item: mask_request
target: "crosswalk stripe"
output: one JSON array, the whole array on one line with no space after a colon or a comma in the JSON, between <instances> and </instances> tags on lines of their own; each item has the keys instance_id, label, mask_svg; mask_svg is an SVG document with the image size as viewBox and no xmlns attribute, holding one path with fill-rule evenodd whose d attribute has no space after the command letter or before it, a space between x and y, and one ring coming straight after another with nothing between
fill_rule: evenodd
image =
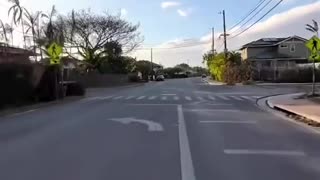
<instances>
[{"instance_id":1,"label":"crosswalk stripe","mask_svg":"<svg viewBox=\"0 0 320 180\"><path fill-rule=\"evenodd\" d=\"M230 100L230 99L224 96L220 96L218 97L224 100Z\"/></svg>"},{"instance_id":2,"label":"crosswalk stripe","mask_svg":"<svg viewBox=\"0 0 320 180\"><path fill-rule=\"evenodd\" d=\"M175 95L174 100L179 100L180 99L177 95L176 97Z\"/></svg>"},{"instance_id":3,"label":"crosswalk stripe","mask_svg":"<svg viewBox=\"0 0 320 180\"><path fill-rule=\"evenodd\" d=\"M257 99L263 97L261 96L252 96L252 97Z\"/></svg>"},{"instance_id":4,"label":"crosswalk stripe","mask_svg":"<svg viewBox=\"0 0 320 180\"><path fill-rule=\"evenodd\" d=\"M115 96L104 96L106 97L102 97L101 100L104 100L109 99Z\"/></svg>"},{"instance_id":5,"label":"crosswalk stripe","mask_svg":"<svg viewBox=\"0 0 320 180\"><path fill-rule=\"evenodd\" d=\"M127 96L129 97L125 98L127 100L133 99L135 96Z\"/></svg>"},{"instance_id":6,"label":"crosswalk stripe","mask_svg":"<svg viewBox=\"0 0 320 180\"><path fill-rule=\"evenodd\" d=\"M152 100L156 99L157 96L152 96L147 99Z\"/></svg>"},{"instance_id":7,"label":"crosswalk stripe","mask_svg":"<svg viewBox=\"0 0 320 180\"><path fill-rule=\"evenodd\" d=\"M198 96L197 98L200 100L204 100L203 97Z\"/></svg>"},{"instance_id":8,"label":"crosswalk stripe","mask_svg":"<svg viewBox=\"0 0 320 180\"><path fill-rule=\"evenodd\" d=\"M163 100L167 100L167 98L168 97L164 96L160 99Z\"/></svg>"},{"instance_id":9,"label":"crosswalk stripe","mask_svg":"<svg viewBox=\"0 0 320 180\"><path fill-rule=\"evenodd\" d=\"M184 98L189 101L193 100L192 99L191 97L187 96Z\"/></svg>"},{"instance_id":10,"label":"crosswalk stripe","mask_svg":"<svg viewBox=\"0 0 320 180\"><path fill-rule=\"evenodd\" d=\"M245 96L241 96L241 97L250 101L254 101L256 100L252 98L254 97Z\"/></svg>"},{"instance_id":11,"label":"crosswalk stripe","mask_svg":"<svg viewBox=\"0 0 320 180\"><path fill-rule=\"evenodd\" d=\"M137 98L137 100L141 100L145 98L147 96L141 96Z\"/></svg>"},{"instance_id":12,"label":"crosswalk stripe","mask_svg":"<svg viewBox=\"0 0 320 180\"><path fill-rule=\"evenodd\" d=\"M124 97L122 96L118 96L113 98L114 100L118 100Z\"/></svg>"},{"instance_id":13,"label":"crosswalk stripe","mask_svg":"<svg viewBox=\"0 0 320 180\"><path fill-rule=\"evenodd\" d=\"M215 97L211 96L207 97L211 100L215 100Z\"/></svg>"},{"instance_id":14,"label":"crosswalk stripe","mask_svg":"<svg viewBox=\"0 0 320 180\"><path fill-rule=\"evenodd\" d=\"M236 96L229 96L232 98L236 100L242 101L245 100L241 98Z\"/></svg>"}]
</instances>

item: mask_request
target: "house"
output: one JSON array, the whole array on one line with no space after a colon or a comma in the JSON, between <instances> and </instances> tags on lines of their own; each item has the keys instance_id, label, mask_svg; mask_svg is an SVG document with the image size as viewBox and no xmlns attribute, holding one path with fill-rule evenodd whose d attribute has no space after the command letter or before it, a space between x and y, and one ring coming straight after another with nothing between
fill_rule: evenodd
<instances>
[{"instance_id":1,"label":"house","mask_svg":"<svg viewBox=\"0 0 320 180\"><path fill-rule=\"evenodd\" d=\"M307 40L301 37L297 36L290 36L292 37L280 38L263 38L249 43L242 46L241 51L242 51L241 55L243 60L247 60L251 62L253 66L259 69L264 68L282 69L291 68L295 67L297 63L298 64L304 63L308 63L309 52L305 45Z\"/></svg>"},{"instance_id":2,"label":"house","mask_svg":"<svg viewBox=\"0 0 320 180\"><path fill-rule=\"evenodd\" d=\"M34 55L35 54L31 51L25 49L9 46L6 44L0 43L0 64L7 63L14 63L23 64L27 64L31 63L29 57Z\"/></svg>"}]
</instances>

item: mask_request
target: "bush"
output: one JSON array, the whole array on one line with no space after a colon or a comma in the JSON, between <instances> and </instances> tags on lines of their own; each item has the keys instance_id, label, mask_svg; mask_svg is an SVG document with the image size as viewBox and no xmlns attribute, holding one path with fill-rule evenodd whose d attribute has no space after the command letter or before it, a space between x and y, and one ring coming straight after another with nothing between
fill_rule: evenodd
<instances>
[{"instance_id":1,"label":"bush","mask_svg":"<svg viewBox=\"0 0 320 180\"><path fill-rule=\"evenodd\" d=\"M36 94L40 101L50 101L55 100L57 99L59 95L57 94L56 93L57 85L56 81L58 77L58 82L61 77L57 75L58 67L59 66L47 66L45 71L36 90Z\"/></svg>"},{"instance_id":2,"label":"bush","mask_svg":"<svg viewBox=\"0 0 320 180\"><path fill-rule=\"evenodd\" d=\"M129 82L138 82L140 80L138 76L139 75L133 74L129 74L128 77Z\"/></svg>"},{"instance_id":3,"label":"bush","mask_svg":"<svg viewBox=\"0 0 320 180\"><path fill-rule=\"evenodd\" d=\"M77 82L75 83L73 83L67 84L66 89L66 96L84 96L85 94L85 89L83 85Z\"/></svg>"}]
</instances>

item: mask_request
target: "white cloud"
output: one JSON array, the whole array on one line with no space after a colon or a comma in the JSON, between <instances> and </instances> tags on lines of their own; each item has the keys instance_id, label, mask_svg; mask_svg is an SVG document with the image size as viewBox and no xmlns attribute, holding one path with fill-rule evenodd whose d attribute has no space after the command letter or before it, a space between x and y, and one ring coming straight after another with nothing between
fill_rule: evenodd
<instances>
[{"instance_id":1,"label":"white cloud","mask_svg":"<svg viewBox=\"0 0 320 180\"><path fill-rule=\"evenodd\" d=\"M258 23L249 30L238 37L228 40L228 48L231 50L236 50L246 43L265 37L286 37L296 35L306 38L310 38L312 34L305 30L305 23L311 23L312 18L319 22L320 19L318 13L320 10L320 2L318 1L313 3L306 5L296 7L278 14L276 14L265 20ZM209 33L200 38L184 39L179 38L174 40L163 43L156 47L178 47L192 44L196 44L197 46L175 49L154 49L154 58L155 62L160 62L166 66L170 66L190 60L190 65L201 65L203 53L210 49L211 45L211 33ZM135 55L141 59L150 59L150 53L145 51L137 51ZM222 51L222 39L218 39L219 33L215 33L216 39L215 43L218 51Z\"/></svg>"},{"instance_id":2,"label":"white cloud","mask_svg":"<svg viewBox=\"0 0 320 180\"><path fill-rule=\"evenodd\" d=\"M180 6L182 4L180 2L172 1L165 1L167 2L162 2L161 4L161 8L166 9L168 8Z\"/></svg>"},{"instance_id":3,"label":"white cloud","mask_svg":"<svg viewBox=\"0 0 320 180\"><path fill-rule=\"evenodd\" d=\"M188 16L188 12L181 9L178 9L177 12L180 16L184 17Z\"/></svg>"},{"instance_id":4,"label":"white cloud","mask_svg":"<svg viewBox=\"0 0 320 180\"><path fill-rule=\"evenodd\" d=\"M128 12L125 8L122 8L120 11L122 17L123 17L127 16Z\"/></svg>"}]
</instances>

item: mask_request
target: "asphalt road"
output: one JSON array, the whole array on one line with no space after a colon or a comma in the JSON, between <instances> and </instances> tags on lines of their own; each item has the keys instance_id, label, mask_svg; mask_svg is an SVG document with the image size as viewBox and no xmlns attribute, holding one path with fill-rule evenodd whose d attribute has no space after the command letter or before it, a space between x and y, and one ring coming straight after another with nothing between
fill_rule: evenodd
<instances>
[{"instance_id":1,"label":"asphalt road","mask_svg":"<svg viewBox=\"0 0 320 180\"><path fill-rule=\"evenodd\" d=\"M253 86L211 86L202 82L200 78L169 80L163 82L153 82L143 86L127 88L102 90L94 92L84 99L69 103L51 106L11 115L0 118L0 180L7 180L127 180L249 180L282 180L286 179L295 180L320 180L320 135L316 134L305 129L259 109L255 102L257 98L276 93L282 93L296 90L259 87Z\"/></svg>"}]
</instances>

